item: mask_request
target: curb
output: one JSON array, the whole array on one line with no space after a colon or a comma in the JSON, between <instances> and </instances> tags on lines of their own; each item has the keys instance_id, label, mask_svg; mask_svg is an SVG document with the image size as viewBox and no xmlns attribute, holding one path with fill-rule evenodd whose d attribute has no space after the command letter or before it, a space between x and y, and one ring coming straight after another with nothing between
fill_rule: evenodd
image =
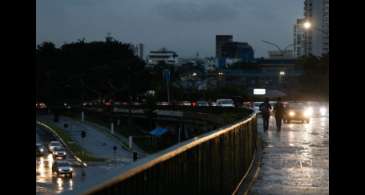
<instances>
[{"instance_id":1,"label":"curb","mask_svg":"<svg viewBox=\"0 0 365 195\"><path fill-rule=\"evenodd\" d=\"M87 167L87 164L81 160L78 156L76 156L61 137L50 127L44 123L38 120L37 119L36 124L37 124L51 131L62 143L70 152L74 159L79 162L81 166L86 167Z\"/></svg>"}]
</instances>

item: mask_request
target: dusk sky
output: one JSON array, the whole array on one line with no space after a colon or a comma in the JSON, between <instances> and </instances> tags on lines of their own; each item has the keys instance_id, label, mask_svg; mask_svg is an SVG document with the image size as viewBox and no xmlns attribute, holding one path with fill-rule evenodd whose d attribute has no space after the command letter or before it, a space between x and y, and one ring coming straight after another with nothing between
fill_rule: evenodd
<instances>
[{"instance_id":1,"label":"dusk sky","mask_svg":"<svg viewBox=\"0 0 365 195\"><path fill-rule=\"evenodd\" d=\"M267 40L278 44L283 48L293 42L293 26L298 18L303 16L304 0L60 0L37 0L36 20L37 40L38 44L44 41L52 41L58 46L66 42L74 42L83 37L87 41L104 40L108 32L116 39L123 42L137 44L142 42L145 46L145 56L148 51L165 47L170 50L174 50L182 57L188 57L195 56L198 51L201 57L215 56L215 34L230 34L234 36L234 41L248 42L255 49L255 57L267 56L267 51L276 49L264 43L260 40Z\"/></svg>"}]
</instances>

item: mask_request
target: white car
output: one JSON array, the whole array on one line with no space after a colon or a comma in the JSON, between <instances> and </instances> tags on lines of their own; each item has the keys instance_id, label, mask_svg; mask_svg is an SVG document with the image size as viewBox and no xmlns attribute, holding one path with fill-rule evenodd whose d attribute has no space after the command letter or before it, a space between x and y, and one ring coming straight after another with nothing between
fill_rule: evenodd
<instances>
[{"instance_id":1,"label":"white car","mask_svg":"<svg viewBox=\"0 0 365 195\"><path fill-rule=\"evenodd\" d=\"M48 146L48 150L51 152L53 152L54 148L57 147L62 147L64 146L60 143L62 142L56 141L52 141L50 142L49 142Z\"/></svg>"},{"instance_id":2,"label":"white car","mask_svg":"<svg viewBox=\"0 0 365 195\"><path fill-rule=\"evenodd\" d=\"M216 100L216 103L218 107L235 107L234 105L234 101L231 99L220 99Z\"/></svg>"},{"instance_id":3,"label":"white car","mask_svg":"<svg viewBox=\"0 0 365 195\"><path fill-rule=\"evenodd\" d=\"M66 161L58 161L58 160L54 162L52 166L52 171L53 173L57 173L57 176L62 175L68 176L72 177L73 175L74 169L72 167L70 162Z\"/></svg>"}]
</instances>

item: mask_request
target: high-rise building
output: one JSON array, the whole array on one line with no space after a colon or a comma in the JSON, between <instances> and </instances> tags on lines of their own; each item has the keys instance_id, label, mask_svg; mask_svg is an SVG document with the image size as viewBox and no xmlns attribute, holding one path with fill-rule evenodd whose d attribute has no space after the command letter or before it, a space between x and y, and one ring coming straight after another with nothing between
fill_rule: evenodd
<instances>
[{"instance_id":1,"label":"high-rise building","mask_svg":"<svg viewBox=\"0 0 365 195\"><path fill-rule=\"evenodd\" d=\"M222 58L222 46L225 44L233 41L233 36L231 35L216 35L216 58L218 59Z\"/></svg>"},{"instance_id":2,"label":"high-rise building","mask_svg":"<svg viewBox=\"0 0 365 195\"><path fill-rule=\"evenodd\" d=\"M228 59L236 59L240 61L249 62L253 60L254 58L254 51L252 47L252 46L245 42L229 42L222 45L221 49L222 55L221 57Z\"/></svg>"},{"instance_id":3,"label":"high-rise building","mask_svg":"<svg viewBox=\"0 0 365 195\"><path fill-rule=\"evenodd\" d=\"M310 22L312 26L310 29L305 32L305 55L312 54L316 56L321 56L329 52L329 0L305 0L304 5L304 14L305 20Z\"/></svg>"},{"instance_id":4,"label":"high-rise building","mask_svg":"<svg viewBox=\"0 0 365 195\"><path fill-rule=\"evenodd\" d=\"M138 51L139 49L139 57L142 59L144 59L144 46L141 42L138 46L139 46Z\"/></svg>"},{"instance_id":5,"label":"high-rise building","mask_svg":"<svg viewBox=\"0 0 365 195\"><path fill-rule=\"evenodd\" d=\"M247 62L251 62L254 58L254 51L252 47L247 43L245 42L234 42L233 40L233 36L231 35L216 35L216 57L217 63L220 68L222 68L228 64L234 63L240 61Z\"/></svg>"},{"instance_id":6,"label":"high-rise building","mask_svg":"<svg viewBox=\"0 0 365 195\"><path fill-rule=\"evenodd\" d=\"M306 55L305 46L305 31L303 28L303 24L305 20L306 19L297 19L297 21L295 25L294 26L294 42L293 40L294 48L293 55L296 57L300 57Z\"/></svg>"}]
</instances>

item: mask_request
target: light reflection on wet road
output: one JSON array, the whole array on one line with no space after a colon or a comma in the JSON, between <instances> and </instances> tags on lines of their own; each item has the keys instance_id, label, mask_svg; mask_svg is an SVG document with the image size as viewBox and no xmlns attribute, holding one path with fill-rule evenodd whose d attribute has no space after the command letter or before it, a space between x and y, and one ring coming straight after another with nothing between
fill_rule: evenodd
<instances>
[{"instance_id":1,"label":"light reflection on wet road","mask_svg":"<svg viewBox=\"0 0 365 195\"><path fill-rule=\"evenodd\" d=\"M252 189L250 194L261 194L265 195L274 194L316 194L329 194L329 116L321 117L318 116L311 119L310 124L303 124L299 123L293 124L285 124L280 132L276 132L275 119L271 117L269 131L265 133L262 130L262 119L258 120L259 133L263 136L264 144L262 159L262 163L258 177Z\"/></svg>"},{"instance_id":2,"label":"light reflection on wet road","mask_svg":"<svg viewBox=\"0 0 365 195\"><path fill-rule=\"evenodd\" d=\"M77 166L73 166L74 170L73 178L60 177L52 173L52 165L54 160L51 154L48 154L43 156L36 158L36 194L48 195L55 194L62 194L65 192L72 192L75 186L87 181L92 180L99 175L104 174L109 171L113 171L113 169L119 167L126 165L122 163L108 163L90 164L87 168L82 168ZM37 127L37 136L36 140L44 145L46 145L50 140L54 138L43 129ZM72 162L70 155L66 159Z\"/></svg>"}]
</instances>

